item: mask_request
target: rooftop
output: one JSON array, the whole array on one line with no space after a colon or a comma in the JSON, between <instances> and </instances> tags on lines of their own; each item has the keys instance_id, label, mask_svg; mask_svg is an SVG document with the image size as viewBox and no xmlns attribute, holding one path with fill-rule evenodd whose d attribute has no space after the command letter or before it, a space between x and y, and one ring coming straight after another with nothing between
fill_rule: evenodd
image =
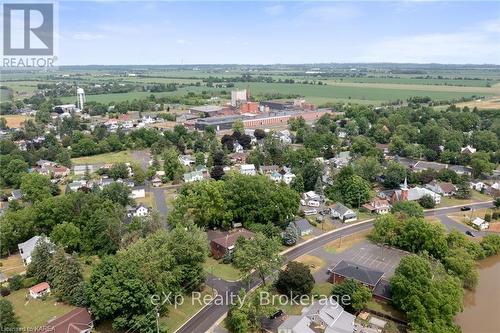
<instances>
[{"instance_id":1,"label":"rooftop","mask_svg":"<svg viewBox=\"0 0 500 333\"><path fill-rule=\"evenodd\" d=\"M369 286L375 286L384 274L383 272L376 270L345 260L342 260L333 268L332 273L342 276L346 278L351 278Z\"/></svg>"}]
</instances>

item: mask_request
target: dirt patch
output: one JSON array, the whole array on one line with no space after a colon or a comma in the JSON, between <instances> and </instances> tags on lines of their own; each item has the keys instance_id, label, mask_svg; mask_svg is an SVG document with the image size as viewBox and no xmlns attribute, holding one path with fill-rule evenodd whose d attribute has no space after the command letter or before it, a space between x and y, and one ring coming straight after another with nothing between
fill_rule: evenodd
<instances>
[{"instance_id":1,"label":"dirt patch","mask_svg":"<svg viewBox=\"0 0 500 333\"><path fill-rule=\"evenodd\" d=\"M471 109L475 107L479 109L500 109L500 100L499 96L494 98L488 99L478 100L467 102L457 104L458 107L463 107L467 106Z\"/></svg>"},{"instance_id":2,"label":"dirt patch","mask_svg":"<svg viewBox=\"0 0 500 333\"><path fill-rule=\"evenodd\" d=\"M2 272L6 277L10 277L23 272L27 269L26 268L23 264L21 257L19 254L15 254L9 256L5 258L0 259L0 263L2 264L0 268L0 272Z\"/></svg>"},{"instance_id":3,"label":"dirt patch","mask_svg":"<svg viewBox=\"0 0 500 333\"><path fill-rule=\"evenodd\" d=\"M7 122L7 126L10 128L20 128L22 127L22 123L28 119L33 118L25 115L2 115L1 117L5 118Z\"/></svg>"},{"instance_id":4,"label":"dirt patch","mask_svg":"<svg viewBox=\"0 0 500 333\"><path fill-rule=\"evenodd\" d=\"M490 226L488 230L489 231L493 232L500 233L500 222L496 222L494 223L490 223Z\"/></svg>"},{"instance_id":5,"label":"dirt patch","mask_svg":"<svg viewBox=\"0 0 500 333\"><path fill-rule=\"evenodd\" d=\"M310 267L312 273L318 271L326 266L326 262L322 259L318 257L310 255L303 255L295 260L295 261L300 262Z\"/></svg>"}]
</instances>

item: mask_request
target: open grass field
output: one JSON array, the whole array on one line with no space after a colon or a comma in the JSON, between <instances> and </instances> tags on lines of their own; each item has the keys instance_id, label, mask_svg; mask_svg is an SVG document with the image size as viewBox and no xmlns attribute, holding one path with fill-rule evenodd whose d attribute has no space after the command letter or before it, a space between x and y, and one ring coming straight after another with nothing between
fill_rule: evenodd
<instances>
[{"instance_id":1,"label":"open grass field","mask_svg":"<svg viewBox=\"0 0 500 333\"><path fill-rule=\"evenodd\" d=\"M213 295L211 287L206 287L201 293L200 299L202 300L201 304L197 299L193 299L189 296L184 296L184 301L182 305L177 306L177 308L173 305L168 305L168 316L160 318L160 323L161 327L165 328L167 332L175 332L181 326L192 316L204 307L203 297Z\"/></svg>"},{"instance_id":2,"label":"open grass field","mask_svg":"<svg viewBox=\"0 0 500 333\"><path fill-rule=\"evenodd\" d=\"M18 128L22 127L22 123L28 119L34 119L34 118L29 116L23 115L1 115L0 117L1 117L5 118L7 122L7 126L10 128Z\"/></svg>"},{"instance_id":3,"label":"open grass field","mask_svg":"<svg viewBox=\"0 0 500 333\"><path fill-rule=\"evenodd\" d=\"M28 291L27 289L22 289L11 293L7 298L12 303L14 310L20 321L20 327L32 328L46 324L47 321L65 314L75 308L74 307L61 303L55 301L54 297L49 296L45 301L38 299L26 298Z\"/></svg>"},{"instance_id":4,"label":"open grass field","mask_svg":"<svg viewBox=\"0 0 500 333\"><path fill-rule=\"evenodd\" d=\"M368 230L348 235L350 236L340 238L333 241L325 245L323 248L326 251L333 254L342 252L356 244L362 242L366 240L371 231L372 230Z\"/></svg>"},{"instance_id":5,"label":"open grass field","mask_svg":"<svg viewBox=\"0 0 500 333\"><path fill-rule=\"evenodd\" d=\"M230 264L224 264L220 261L215 259L212 257L208 257L204 264L204 270L208 273L212 274L217 277L230 281L234 281L239 280L242 276L241 272Z\"/></svg>"},{"instance_id":6,"label":"open grass field","mask_svg":"<svg viewBox=\"0 0 500 333\"><path fill-rule=\"evenodd\" d=\"M295 261L302 263L310 267L311 272L316 272L320 270L325 267L326 267L326 263L323 259L316 256L310 255L303 255L296 259Z\"/></svg>"},{"instance_id":7,"label":"open grass field","mask_svg":"<svg viewBox=\"0 0 500 333\"><path fill-rule=\"evenodd\" d=\"M437 207L439 208L442 207L446 207L459 205L482 201L491 201L492 197L489 196L473 190L472 192L471 190L472 197L469 199L459 199L452 197L442 197L441 202Z\"/></svg>"},{"instance_id":8,"label":"open grass field","mask_svg":"<svg viewBox=\"0 0 500 333\"><path fill-rule=\"evenodd\" d=\"M151 208L156 209L156 202L154 194L151 192L146 192L145 197L143 198L139 198L135 199L135 200L137 204L141 204L141 203Z\"/></svg>"},{"instance_id":9,"label":"open grass field","mask_svg":"<svg viewBox=\"0 0 500 333\"><path fill-rule=\"evenodd\" d=\"M103 154L74 158L71 159L73 165L97 164L106 163L117 163L136 162L132 155L131 151L122 151L118 152L108 153Z\"/></svg>"},{"instance_id":10,"label":"open grass field","mask_svg":"<svg viewBox=\"0 0 500 333\"><path fill-rule=\"evenodd\" d=\"M7 257L0 259L1 266L0 268L0 272L4 274L8 278L20 273L25 272L26 268L23 264L20 254L16 253L18 254L13 254Z\"/></svg>"}]
</instances>

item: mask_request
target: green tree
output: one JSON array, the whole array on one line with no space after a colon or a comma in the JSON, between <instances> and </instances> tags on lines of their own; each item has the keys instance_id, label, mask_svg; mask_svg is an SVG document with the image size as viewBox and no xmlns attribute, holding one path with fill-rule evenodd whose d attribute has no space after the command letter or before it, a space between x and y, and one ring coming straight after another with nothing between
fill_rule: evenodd
<instances>
[{"instance_id":1,"label":"green tree","mask_svg":"<svg viewBox=\"0 0 500 333\"><path fill-rule=\"evenodd\" d=\"M238 120L233 123L232 128L233 131L242 134L244 133L244 126L243 122L244 121Z\"/></svg>"},{"instance_id":2,"label":"green tree","mask_svg":"<svg viewBox=\"0 0 500 333\"><path fill-rule=\"evenodd\" d=\"M31 256L31 261L27 269L27 276L35 278L39 283L47 281L50 271L50 265L52 258L53 247L51 243L45 240L45 238L40 238L36 244Z\"/></svg>"},{"instance_id":3,"label":"green tree","mask_svg":"<svg viewBox=\"0 0 500 333\"><path fill-rule=\"evenodd\" d=\"M300 262L292 261L287 266L285 269L279 272L278 278L275 283L276 289L281 293L287 295L304 295L309 294L312 290L314 286L315 281L312 275L308 266Z\"/></svg>"},{"instance_id":4,"label":"green tree","mask_svg":"<svg viewBox=\"0 0 500 333\"><path fill-rule=\"evenodd\" d=\"M375 178L381 174L382 170L380 163L377 158L370 156L363 156L355 161L353 165L354 169L354 172L358 175L362 177L366 180L371 182L375 180Z\"/></svg>"},{"instance_id":5,"label":"green tree","mask_svg":"<svg viewBox=\"0 0 500 333\"><path fill-rule=\"evenodd\" d=\"M338 299L340 305L346 309L350 310L359 311L363 309L371 298L372 297L372 293L367 287L352 279L345 279L342 283L334 285L331 292L333 296L335 296L336 300Z\"/></svg>"},{"instance_id":6,"label":"green tree","mask_svg":"<svg viewBox=\"0 0 500 333\"><path fill-rule=\"evenodd\" d=\"M50 270L48 276L54 295L60 300L66 303L77 306L83 306L86 304L85 295L84 284L81 266L76 255L68 256L61 247L55 253L50 264Z\"/></svg>"},{"instance_id":7,"label":"green tree","mask_svg":"<svg viewBox=\"0 0 500 333\"><path fill-rule=\"evenodd\" d=\"M18 187L21 183L21 179L24 174L28 172L28 164L23 160L17 157L8 155L4 156L0 156L0 171L1 181L4 185Z\"/></svg>"},{"instance_id":8,"label":"green tree","mask_svg":"<svg viewBox=\"0 0 500 333\"><path fill-rule=\"evenodd\" d=\"M479 274L476 265L475 261L472 255L468 253L465 249L459 248L450 250L447 255L443 261L444 267L450 272L459 278L463 281L463 287L469 289L474 289L478 282Z\"/></svg>"},{"instance_id":9,"label":"green tree","mask_svg":"<svg viewBox=\"0 0 500 333\"><path fill-rule=\"evenodd\" d=\"M119 204L124 207L130 204L133 204L133 199L130 198L131 189L125 184L118 182L114 182L109 185L105 186L101 191L100 196L111 201Z\"/></svg>"},{"instance_id":10,"label":"green tree","mask_svg":"<svg viewBox=\"0 0 500 333\"><path fill-rule=\"evenodd\" d=\"M50 235L50 238L55 244L60 246L69 251L78 251L80 245L81 231L77 226L70 222L63 222L63 223L55 225Z\"/></svg>"},{"instance_id":11,"label":"green tree","mask_svg":"<svg viewBox=\"0 0 500 333\"><path fill-rule=\"evenodd\" d=\"M467 182L463 181L460 181L457 185L457 191L455 195L457 198L462 199L470 199L472 195L471 190Z\"/></svg>"},{"instance_id":12,"label":"green tree","mask_svg":"<svg viewBox=\"0 0 500 333\"><path fill-rule=\"evenodd\" d=\"M398 188L400 184L404 181L406 174L406 169L403 165L396 162L390 162L384 173L384 186L387 188Z\"/></svg>"},{"instance_id":13,"label":"green tree","mask_svg":"<svg viewBox=\"0 0 500 333\"><path fill-rule=\"evenodd\" d=\"M7 298L1 297L0 300L0 331L4 332L15 331L21 327L18 319L14 311L13 307L11 303Z\"/></svg>"},{"instance_id":14,"label":"green tree","mask_svg":"<svg viewBox=\"0 0 500 333\"><path fill-rule=\"evenodd\" d=\"M30 202L34 203L45 199L51 196L52 186L50 179L47 177L37 173L30 173L22 176L21 181L21 185L20 187L23 194L23 199Z\"/></svg>"},{"instance_id":15,"label":"green tree","mask_svg":"<svg viewBox=\"0 0 500 333\"><path fill-rule=\"evenodd\" d=\"M146 175L144 171L139 164L132 164L133 178L135 184L144 184L144 183L146 179Z\"/></svg>"},{"instance_id":16,"label":"green tree","mask_svg":"<svg viewBox=\"0 0 500 333\"><path fill-rule=\"evenodd\" d=\"M296 176L292 181L290 185L292 189L293 189L298 193L303 193L305 190L304 184L304 180L301 174L300 173L296 175Z\"/></svg>"},{"instance_id":17,"label":"green tree","mask_svg":"<svg viewBox=\"0 0 500 333\"><path fill-rule=\"evenodd\" d=\"M429 195L424 195L423 197L419 199L419 203L422 207L426 209L430 209L435 207L435 202L433 198Z\"/></svg>"},{"instance_id":18,"label":"green tree","mask_svg":"<svg viewBox=\"0 0 500 333\"><path fill-rule=\"evenodd\" d=\"M113 179L115 180L120 179L125 179L129 177L129 171L128 166L124 163L115 163L108 171L108 176Z\"/></svg>"},{"instance_id":19,"label":"green tree","mask_svg":"<svg viewBox=\"0 0 500 333\"><path fill-rule=\"evenodd\" d=\"M496 255L500 253L500 235L496 234L488 234L482 238L480 245L484 250L486 256L491 256Z\"/></svg>"},{"instance_id":20,"label":"green tree","mask_svg":"<svg viewBox=\"0 0 500 333\"><path fill-rule=\"evenodd\" d=\"M392 207L391 212L394 213L398 213L403 214L408 217L422 217L424 216L424 212L423 207L418 204L417 202L413 201L397 201Z\"/></svg>"},{"instance_id":21,"label":"green tree","mask_svg":"<svg viewBox=\"0 0 500 333\"><path fill-rule=\"evenodd\" d=\"M228 314L228 318L227 323L229 331L233 333L245 333L249 331L250 324L248 318L247 313L239 308L238 305L231 305Z\"/></svg>"},{"instance_id":22,"label":"green tree","mask_svg":"<svg viewBox=\"0 0 500 333\"><path fill-rule=\"evenodd\" d=\"M165 176L169 181L178 180L182 175L184 169L182 165L179 160L179 155L176 149L171 148L166 150L163 157L164 159L164 166Z\"/></svg>"},{"instance_id":23,"label":"green tree","mask_svg":"<svg viewBox=\"0 0 500 333\"><path fill-rule=\"evenodd\" d=\"M197 152L195 156L195 164L196 166L201 165L205 165L205 155L201 152Z\"/></svg>"},{"instance_id":24,"label":"green tree","mask_svg":"<svg viewBox=\"0 0 500 333\"><path fill-rule=\"evenodd\" d=\"M471 166L473 170L473 177L479 177L483 174L489 174L493 171L494 167L494 164L490 162L490 159L489 154L482 152L477 152L472 156L471 161Z\"/></svg>"},{"instance_id":25,"label":"green tree","mask_svg":"<svg viewBox=\"0 0 500 333\"><path fill-rule=\"evenodd\" d=\"M238 239L236 246L233 262L235 267L241 270L241 272L247 275L255 270L265 286L265 278L281 266L282 258L280 254L280 241L275 238L266 238L263 234L257 233L254 239L246 240L242 238Z\"/></svg>"},{"instance_id":26,"label":"green tree","mask_svg":"<svg viewBox=\"0 0 500 333\"><path fill-rule=\"evenodd\" d=\"M283 237L283 243L288 246L292 246L296 244L296 243L299 238L299 233L294 223L290 222L284 232Z\"/></svg>"}]
</instances>

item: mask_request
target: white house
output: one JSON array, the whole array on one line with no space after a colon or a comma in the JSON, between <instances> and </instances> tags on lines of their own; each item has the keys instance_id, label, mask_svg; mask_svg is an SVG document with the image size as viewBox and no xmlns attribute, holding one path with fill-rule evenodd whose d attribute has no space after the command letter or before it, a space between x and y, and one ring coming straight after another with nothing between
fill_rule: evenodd
<instances>
[{"instance_id":1,"label":"white house","mask_svg":"<svg viewBox=\"0 0 500 333\"><path fill-rule=\"evenodd\" d=\"M44 242L51 244L50 239L44 236L35 236L22 243L18 244L18 248L22 259L25 266L29 265L31 262L31 256L33 251L35 247L39 241Z\"/></svg>"},{"instance_id":2,"label":"white house","mask_svg":"<svg viewBox=\"0 0 500 333\"><path fill-rule=\"evenodd\" d=\"M461 153L464 154L474 154L477 150L478 149L471 147L473 146L467 145L466 147L462 147L461 149Z\"/></svg>"},{"instance_id":3,"label":"white house","mask_svg":"<svg viewBox=\"0 0 500 333\"><path fill-rule=\"evenodd\" d=\"M347 207L340 203L335 203L330 209L330 213L333 218L342 220L344 222L349 222L357 220L357 216L355 212Z\"/></svg>"},{"instance_id":4,"label":"white house","mask_svg":"<svg viewBox=\"0 0 500 333\"><path fill-rule=\"evenodd\" d=\"M135 207L129 207L127 210L127 216L130 217L144 217L149 215L149 211L150 212L148 207L142 204L139 205Z\"/></svg>"},{"instance_id":5,"label":"white house","mask_svg":"<svg viewBox=\"0 0 500 333\"><path fill-rule=\"evenodd\" d=\"M43 297L45 294L49 294L51 292L50 287L50 286L47 282L43 282L38 284L37 284L29 288L29 293L31 297L35 299Z\"/></svg>"},{"instance_id":6,"label":"white house","mask_svg":"<svg viewBox=\"0 0 500 333\"><path fill-rule=\"evenodd\" d=\"M484 220L484 219L477 217L472 221L472 224L480 230L485 230L489 228L489 223Z\"/></svg>"},{"instance_id":7,"label":"white house","mask_svg":"<svg viewBox=\"0 0 500 333\"><path fill-rule=\"evenodd\" d=\"M294 179L295 179L296 175L290 172L286 172L283 176L283 181L285 184L290 185Z\"/></svg>"},{"instance_id":8,"label":"white house","mask_svg":"<svg viewBox=\"0 0 500 333\"><path fill-rule=\"evenodd\" d=\"M479 181L475 182L476 181L472 181L471 183L470 181L470 188L475 190L477 191L486 190L488 186L483 182Z\"/></svg>"},{"instance_id":9,"label":"white house","mask_svg":"<svg viewBox=\"0 0 500 333\"><path fill-rule=\"evenodd\" d=\"M244 149L242 145L237 142L234 142L233 144L234 152L235 152L239 153L244 151Z\"/></svg>"},{"instance_id":10,"label":"white house","mask_svg":"<svg viewBox=\"0 0 500 333\"><path fill-rule=\"evenodd\" d=\"M436 193L443 196L451 196L456 193L456 188L452 183L448 182L439 182L435 180L434 180L427 184L426 183L426 188L427 188L435 193Z\"/></svg>"},{"instance_id":11,"label":"white house","mask_svg":"<svg viewBox=\"0 0 500 333\"><path fill-rule=\"evenodd\" d=\"M192 156L188 155L181 155L180 157L179 155L179 160L183 166L187 166L194 165L195 163L195 161Z\"/></svg>"},{"instance_id":12,"label":"white house","mask_svg":"<svg viewBox=\"0 0 500 333\"><path fill-rule=\"evenodd\" d=\"M254 176L255 174L256 176L256 170L254 164L243 164L240 166L240 170L241 174Z\"/></svg>"},{"instance_id":13,"label":"white house","mask_svg":"<svg viewBox=\"0 0 500 333\"><path fill-rule=\"evenodd\" d=\"M204 171L192 171L194 172L189 172L184 174L183 176L184 180L185 183L200 181L204 179L203 172Z\"/></svg>"}]
</instances>

